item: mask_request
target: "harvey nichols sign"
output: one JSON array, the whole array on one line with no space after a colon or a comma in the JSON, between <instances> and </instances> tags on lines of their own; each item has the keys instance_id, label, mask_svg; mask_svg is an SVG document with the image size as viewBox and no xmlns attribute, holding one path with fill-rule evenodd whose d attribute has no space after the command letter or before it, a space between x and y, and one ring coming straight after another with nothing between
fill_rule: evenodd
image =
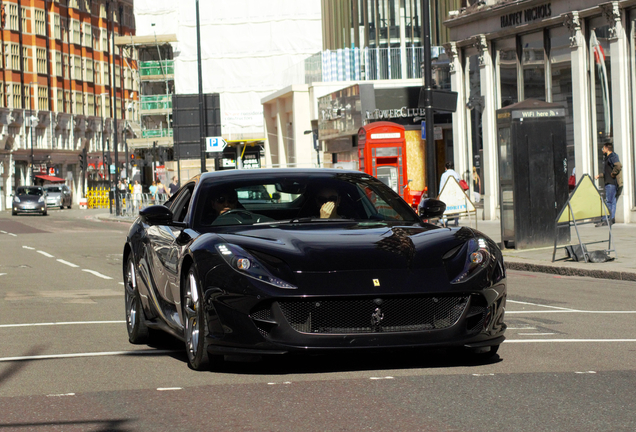
<instances>
[{"instance_id":1,"label":"harvey nichols sign","mask_svg":"<svg viewBox=\"0 0 636 432\"><path fill-rule=\"evenodd\" d=\"M546 4L533 7L524 10L503 15L500 17L501 23L501 28L521 25L530 23L534 21L551 17L552 12L551 9L551 2Z\"/></svg>"}]
</instances>

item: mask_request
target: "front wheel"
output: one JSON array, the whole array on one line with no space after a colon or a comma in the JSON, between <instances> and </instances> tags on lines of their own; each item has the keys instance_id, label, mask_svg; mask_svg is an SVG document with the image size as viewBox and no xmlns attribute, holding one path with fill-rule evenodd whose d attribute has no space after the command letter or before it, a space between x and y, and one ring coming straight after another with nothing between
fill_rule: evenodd
<instances>
[{"instance_id":1,"label":"front wheel","mask_svg":"<svg viewBox=\"0 0 636 432\"><path fill-rule=\"evenodd\" d=\"M136 272L132 252L127 261L124 285L125 285L125 298L126 320L128 334L130 343L135 344L144 344L148 342L149 336L149 330L145 323L145 318L137 286L136 277Z\"/></svg>"},{"instance_id":2,"label":"front wheel","mask_svg":"<svg viewBox=\"0 0 636 432\"><path fill-rule=\"evenodd\" d=\"M194 267L191 267L185 281L185 287L182 300L184 321L185 319L184 331L186 350L188 358L188 363L191 368L198 371L209 370L210 366L210 357L207 351L207 345L205 341L205 336L207 333L207 320L203 308L202 292L200 288L197 275Z\"/></svg>"}]
</instances>

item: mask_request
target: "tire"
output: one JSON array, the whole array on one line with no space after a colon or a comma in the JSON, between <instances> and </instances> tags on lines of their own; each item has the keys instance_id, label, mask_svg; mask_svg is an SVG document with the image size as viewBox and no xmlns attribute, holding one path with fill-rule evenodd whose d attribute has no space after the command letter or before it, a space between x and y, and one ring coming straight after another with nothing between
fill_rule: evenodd
<instances>
[{"instance_id":1,"label":"tire","mask_svg":"<svg viewBox=\"0 0 636 432\"><path fill-rule=\"evenodd\" d=\"M185 285L182 294L182 302L184 321L184 335L186 351L188 359L188 364L191 369L199 371L210 370L210 357L207 351L207 345L205 340L205 336L208 332L208 326L206 316L204 312L202 293L198 281L198 277L193 265L189 270L185 281Z\"/></svg>"},{"instance_id":2,"label":"tire","mask_svg":"<svg viewBox=\"0 0 636 432\"><path fill-rule=\"evenodd\" d=\"M18 213L16 211L12 211L12 216L16 216Z\"/></svg>"},{"instance_id":3,"label":"tire","mask_svg":"<svg viewBox=\"0 0 636 432\"><path fill-rule=\"evenodd\" d=\"M47 210L45 210L42 212L42 216L47 216L48 212L47 214Z\"/></svg>"},{"instance_id":4,"label":"tire","mask_svg":"<svg viewBox=\"0 0 636 432\"><path fill-rule=\"evenodd\" d=\"M125 298L126 320L129 342L133 344L144 344L148 342L149 338L149 330L145 322L145 317L142 306L136 280L136 272L132 252L128 258L126 266L125 278L124 282L125 288Z\"/></svg>"}]
</instances>

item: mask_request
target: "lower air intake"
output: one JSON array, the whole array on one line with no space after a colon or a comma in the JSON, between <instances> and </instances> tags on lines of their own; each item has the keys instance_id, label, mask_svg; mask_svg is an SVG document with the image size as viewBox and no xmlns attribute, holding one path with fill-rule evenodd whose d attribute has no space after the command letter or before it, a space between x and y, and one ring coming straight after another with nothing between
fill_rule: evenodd
<instances>
[{"instance_id":1,"label":"lower air intake","mask_svg":"<svg viewBox=\"0 0 636 432\"><path fill-rule=\"evenodd\" d=\"M411 298L375 298L348 300L299 300L278 302L287 321L297 332L317 334L347 334L385 332L405 332L444 329L452 326L458 321L467 305L468 296L459 297L430 296Z\"/></svg>"}]
</instances>

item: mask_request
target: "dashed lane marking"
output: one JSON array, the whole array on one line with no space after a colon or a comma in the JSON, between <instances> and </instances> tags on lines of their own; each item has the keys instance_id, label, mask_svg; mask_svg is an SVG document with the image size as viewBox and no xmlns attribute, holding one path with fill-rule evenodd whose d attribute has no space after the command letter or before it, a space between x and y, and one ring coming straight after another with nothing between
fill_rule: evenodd
<instances>
[{"instance_id":1,"label":"dashed lane marking","mask_svg":"<svg viewBox=\"0 0 636 432\"><path fill-rule=\"evenodd\" d=\"M536 336L549 335L553 335L556 333L518 333L518 335L523 335Z\"/></svg>"},{"instance_id":2,"label":"dashed lane marking","mask_svg":"<svg viewBox=\"0 0 636 432\"><path fill-rule=\"evenodd\" d=\"M109 356L125 356L148 355L160 355L181 352L181 350L135 350L131 351L124 351L102 352L82 353L60 354L29 356L6 357L0 358L0 362L26 361L39 360L61 359L66 358L96 357Z\"/></svg>"},{"instance_id":3,"label":"dashed lane marking","mask_svg":"<svg viewBox=\"0 0 636 432\"><path fill-rule=\"evenodd\" d=\"M50 394L46 396L48 397L62 397L75 396L75 393L65 393L63 394Z\"/></svg>"},{"instance_id":4,"label":"dashed lane marking","mask_svg":"<svg viewBox=\"0 0 636 432\"><path fill-rule=\"evenodd\" d=\"M17 237L17 235L13 233L6 233L11 236Z\"/></svg>"},{"instance_id":5,"label":"dashed lane marking","mask_svg":"<svg viewBox=\"0 0 636 432\"><path fill-rule=\"evenodd\" d=\"M82 271L90 273L94 275L103 279L112 280L113 278L102 274L96 271L87 269L82 269Z\"/></svg>"},{"instance_id":6,"label":"dashed lane marking","mask_svg":"<svg viewBox=\"0 0 636 432\"><path fill-rule=\"evenodd\" d=\"M71 263L67 261L61 259L57 259L57 261L68 266L76 268L79 267L78 265Z\"/></svg>"},{"instance_id":7,"label":"dashed lane marking","mask_svg":"<svg viewBox=\"0 0 636 432\"><path fill-rule=\"evenodd\" d=\"M35 250L35 248L33 247L27 246L25 245L21 246L25 249L30 250Z\"/></svg>"},{"instance_id":8,"label":"dashed lane marking","mask_svg":"<svg viewBox=\"0 0 636 432\"><path fill-rule=\"evenodd\" d=\"M50 258L54 258L54 256L46 252L39 250L37 252L45 256Z\"/></svg>"},{"instance_id":9,"label":"dashed lane marking","mask_svg":"<svg viewBox=\"0 0 636 432\"><path fill-rule=\"evenodd\" d=\"M636 311L601 311L579 310L537 310L533 311L505 311L506 315L513 314L534 314L557 313L573 313L596 314L636 314Z\"/></svg>"},{"instance_id":10,"label":"dashed lane marking","mask_svg":"<svg viewBox=\"0 0 636 432\"><path fill-rule=\"evenodd\" d=\"M181 390L184 388L178 387L167 387L165 388L157 388L158 391L172 391Z\"/></svg>"},{"instance_id":11,"label":"dashed lane marking","mask_svg":"<svg viewBox=\"0 0 636 432\"><path fill-rule=\"evenodd\" d=\"M0 233L7 234L7 232L3 230L0 230Z\"/></svg>"},{"instance_id":12,"label":"dashed lane marking","mask_svg":"<svg viewBox=\"0 0 636 432\"><path fill-rule=\"evenodd\" d=\"M50 326L73 325L80 325L103 324L118 324L125 323L125 320L114 320L112 321L93 321L71 322L56 322L34 323L10 324L0 324L0 328L30 327L45 326Z\"/></svg>"},{"instance_id":13,"label":"dashed lane marking","mask_svg":"<svg viewBox=\"0 0 636 432\"><path fill-rule=\"evenodd\" d=\"M543 307L560 310L565 310L572 311L576 309L560 307L540 304L527 302L512 300L507 300L507 302L512 303L522 304L536 306Z\"/></svg>"}]
</instances>

